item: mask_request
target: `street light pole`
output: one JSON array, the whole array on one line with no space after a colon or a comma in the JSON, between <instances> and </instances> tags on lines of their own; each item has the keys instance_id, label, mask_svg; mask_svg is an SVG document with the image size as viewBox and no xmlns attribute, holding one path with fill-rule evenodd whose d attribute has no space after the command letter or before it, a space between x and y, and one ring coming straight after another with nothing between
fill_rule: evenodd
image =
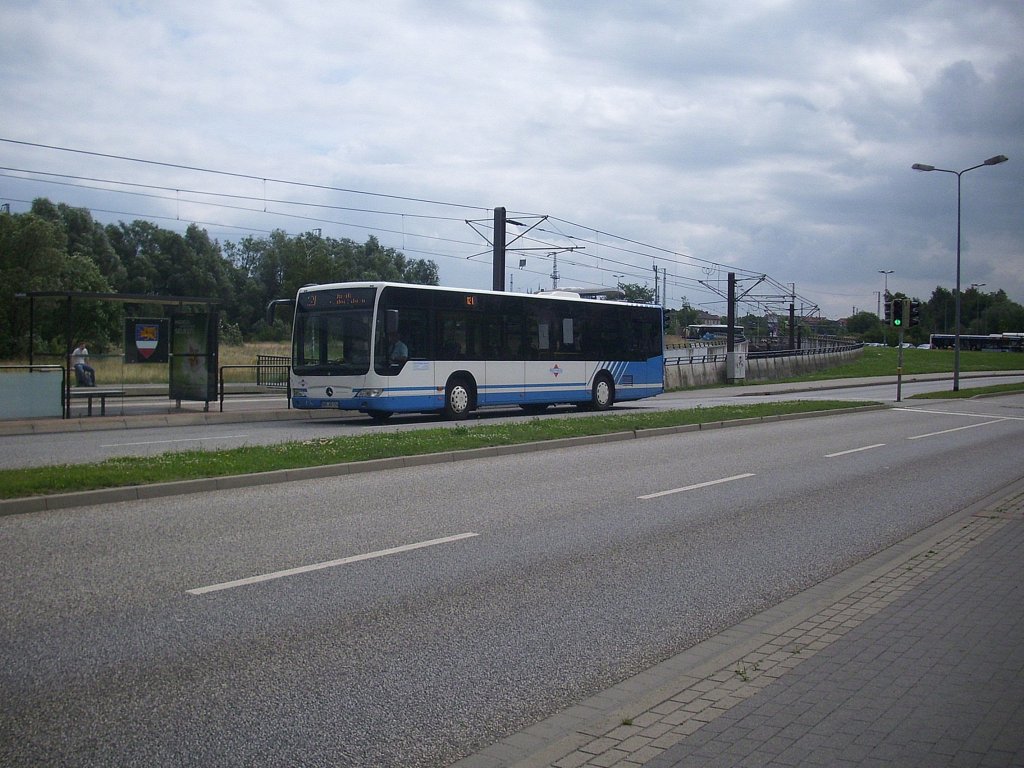
<instances>
[{"instance_id":1,"label":"street light pole","mask_svg":"<svg viewBox=\"0 0 1024 768\"><path fill-rule=\"evenodd\" d=\"M894 270L879 270L877 271L885 276L884 283L884 296L888 296L887 279L889 274L894 273Z\"/></svg>"},{"instance_id":2,"label":"street light pole","mask_svg":"<svg viewBox=\"0 0 1024 768\"><path fill-rule=\"evenodd\" d=\"M959 391L960 363L961 289L961 178L964 173L985 166L995 165L1008 161L1006 155L997 155L986 160L982 163L959 171L939 168L931 165L916 163L912 165L912 169L925 172L937 171L957 175L957 239L956 262L955 313L954 346L954 368L953 391Z\"/></svg>"}]
</instances>

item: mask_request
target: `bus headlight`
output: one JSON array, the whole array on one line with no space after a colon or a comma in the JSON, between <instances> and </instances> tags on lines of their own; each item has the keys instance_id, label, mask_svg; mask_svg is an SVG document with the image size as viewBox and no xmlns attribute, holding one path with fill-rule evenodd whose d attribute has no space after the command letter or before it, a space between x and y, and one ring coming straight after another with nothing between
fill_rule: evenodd
<instances>
[{"instance_id":1,"label":"bus headlight","mask_svg":"<svg viewBox=\"0 0 1024 768\"><path fill-rule=\"evenodd\" d=\"M383 393L383 389L377 388L367 388L354 391L354 397L358 398L361 397L373 398L380 397Z\"/></svg>"}]
</instances>

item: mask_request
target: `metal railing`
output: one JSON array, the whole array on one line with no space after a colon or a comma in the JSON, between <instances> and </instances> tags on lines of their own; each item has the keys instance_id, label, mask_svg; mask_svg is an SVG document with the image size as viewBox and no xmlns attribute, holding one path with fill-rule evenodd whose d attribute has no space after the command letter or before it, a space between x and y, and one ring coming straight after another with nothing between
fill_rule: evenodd
<instances>
[{"instance_id":1,"label":"metal railing","mask_svg":"<svg viewBox=\"0 0 1024 768\"><path fill-rule=\"evenodd\" d=\"M289 383L290 359L285 356L267 355L257 355L256 380L257 385L272 388L288 389Z\"/></svg>"},{"instance_id":2,"label":"metal railing","mask_svg":"<svg viewBox=\"0 0 1024 768\"><path fill-rule=\"evenodd\" d=\"M665 356L664 361L666 366L671 365L675 366L725 362L727 358L727 354L707 354L696 356Z\"/></svg>"},{"instance_id":3,"label":"metal railing","mask_svg":"<svg viewBox=\"0 0 1024 768\"><path fill-rule=\"evenodd\" d=\"M747 354L748 359L780 358L832 354L856 350L863 347L863 343L850 343L843 345L838 345L827 347L820 347L789 350L774 350L759 352L752 352Z\"/></svg>"},{"instance_id":4,"label":"metal railing","mask_svg":"<svg viewBox=\"0 0 1024 768\"><path fill-rule=\"evenodd\" d=\"M664 360L666 365L683 365L701 363L716 363L725 362L727 358L723 344L717 343L696 342L686 345L671 345L666 348ZM864 345L859 342L833 342L825 344L816 341L798 349L777 349L762 351L745 351L746 359L782 358L840 353L860 349ZM672 354L685 349L687 354ZM709 353L712 349L717 351L713 354Z\"/></svg>"},{"instance_id":5,"label":"metal railing","mask_svg":"<svg viewBox=\"0 0 1024 768\"><path fill-rule=\"evenodd\" d=\"M0 370L23 370L31 372L43 372L50 371L65 370L63 365L43 364L35 364L31 365L25 364L5 364L0 366Z\"/></svg>"},{"instance_id":6,"label":"metal railing","mask_svg":"<svg viewBox=\"0 0 1024 768\"><path fill-rule=\"evenodd\" d=\"M256 355L256 366L220 366L219 377L217 384L218 399L220 400L220 410L224 411L224 395L227 390L227 385L224 380L224 371L252 371L258 387L266 389L284 389L288 400L288 407L292 408L292 386L288 375L289 371L289 358L266 354ZM279 360L285 360L284 364Z\"/></svg>"}]
</instances>

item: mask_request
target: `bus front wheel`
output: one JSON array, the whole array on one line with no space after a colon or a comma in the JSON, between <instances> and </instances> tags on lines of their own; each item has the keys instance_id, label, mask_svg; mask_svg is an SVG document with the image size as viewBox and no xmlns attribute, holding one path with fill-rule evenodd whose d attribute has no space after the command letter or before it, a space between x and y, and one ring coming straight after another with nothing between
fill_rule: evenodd
<instances>
[{"instance_id":1,"label":"bus front wheel","mask_svg":"<svg viewBox=\"0 0 1024 768\"><path fill-rule=\"evenodd\" d=\"M458 378L450 381L446 388L444 413L446 417L453 420L464 419L472 408L473 400L471 387L464 379Z\"/></svg>"},{"instance_id":2,"label":"bus front wheel","mask_svg":"<svg viewBox=\"0 0 1024 768\"><path fill-rule=\"evenodd\" d=\"M614 403L614 385L609 376L605 374L600 374L593 384L591 401L590 405L593 410L603 411L611 408Z\"/></svg>"}]
</instances>

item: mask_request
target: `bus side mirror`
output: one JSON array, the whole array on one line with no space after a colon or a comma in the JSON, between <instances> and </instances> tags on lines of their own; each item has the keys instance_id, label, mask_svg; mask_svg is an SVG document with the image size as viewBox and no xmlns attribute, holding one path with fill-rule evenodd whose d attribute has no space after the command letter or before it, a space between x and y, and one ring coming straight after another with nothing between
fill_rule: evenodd
<instances>
[{"instance_id":1,"label":"bus side mirror","mask_svg":"<svg viewBox=\"0 0 1024 768\"><path fill-rule=\"evenodd\" d=\"M266 309L266 322L268 326L274 325L275 317L275 311L278 306L285 305L294 307L296 303L296 299L276 299L269 302Z\"/></svg>"},{"instance_id":2,"label":"bus side mirror","mask_svg":"<svg viewBox=\"0 0 1024 768\"><path fill-rule=\"evenodd\" d=\"M387 333L397 333L399 326L399 311L395 309L388 309L385 316L386 328Z\"/></svg>"}]
</instances>

